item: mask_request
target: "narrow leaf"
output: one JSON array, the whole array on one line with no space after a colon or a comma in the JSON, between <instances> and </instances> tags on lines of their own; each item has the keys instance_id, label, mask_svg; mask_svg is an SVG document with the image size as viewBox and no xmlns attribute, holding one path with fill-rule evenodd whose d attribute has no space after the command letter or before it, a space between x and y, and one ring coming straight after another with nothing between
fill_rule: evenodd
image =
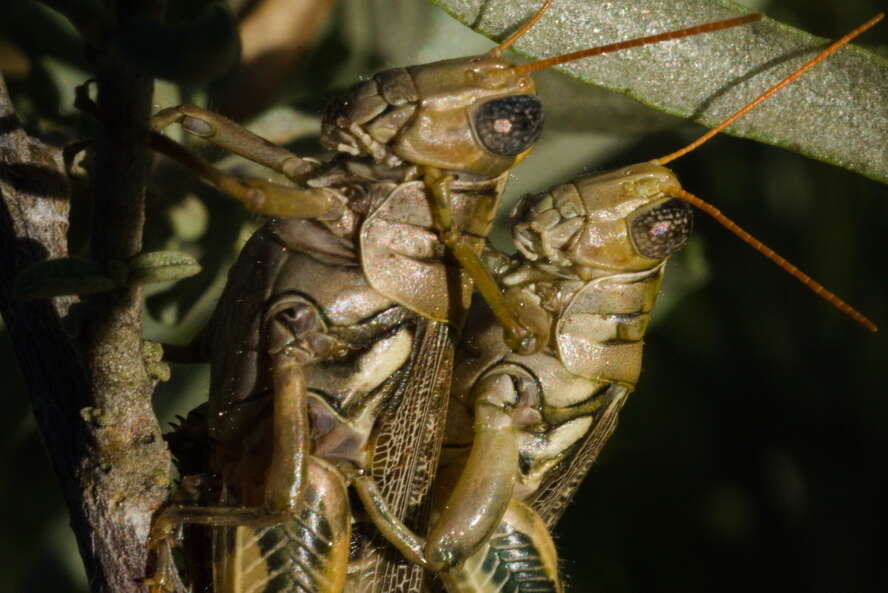
<instances>
[{"instance_id":1,"label":"narrow leaf","mask_svg":"<svg viewBox=\"0 0 888 593\"><path fill-rule=\"evenodd\" d=\"M16 277L16 294L21 298L27 299L38 298L49 298L68 295L85 295L108 291L115 287L115 283L99 264L93 261L74 257L68 257L41 261L25 269Z\"/></svg>"},{"instance_id":2,"label":"narrow leaf","mask_svg":"<svg viewBox=\"0 0 888 593\"><path fill-rule=\"evenodd\" d=\"M160 282L175 281L195 275L201 271L201 266L192 256L183 253L170 251L156 251L139 255L128 262L129 273L127 282L131 285L141 285Z\"/></svg>"}]
</instances>

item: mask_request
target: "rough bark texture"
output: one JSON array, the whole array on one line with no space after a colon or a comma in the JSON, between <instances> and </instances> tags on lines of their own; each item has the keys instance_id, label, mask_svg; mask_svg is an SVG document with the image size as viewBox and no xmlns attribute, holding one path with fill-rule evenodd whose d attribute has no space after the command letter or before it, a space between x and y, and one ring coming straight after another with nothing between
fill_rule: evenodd
<instances>
[{"instance_id":1,"label":"rough bark texture","mask_svg":"<svg viewBox=\"0 0 888 593\"><path fill-rule=\"evenodd\" d=\"M31 394L36 418L63 490L71 515L72 524L85 559L89 559L89 531L82 507L82 496L76 475L86 433L82 429L78 410L88 402L87 383L74 348L63 331L61 321L71 303L70 299L19 301L13 293L13 279L27 266L44 259L67 255L66 234L68 223L68 185L59 163L58 154L27 136L21 128L12 108L4 83L0 77L0 278L0 310L14 345L20 369Z\"/></svg>"},{"instance_id":2,"label":"rough bark texture","mask_svg":"<svg viewBox=\"0 0 888 593\"><path fill-rule=\"evenodd\" d=\"M5 281L0 286L0 310L6 322L33 401L38 424L62 484L92 591L107 593L143 592L141 581L146 575L148 556L145 545L153 514L167 497L171 460L150 402L154 382L146 371L142 355L141 290L126 287L91 297L83 303L84 317L75 346L63 332L61 322L71 300L20 302L12 292L12 279L29 264L43 259L65 256L69 190L56 152L29 138L18 124L4 86L0 80L0 271ZM94 151L92 258L108 267L127 260L141 251L145 191L150 162L145 136L152 97L153 79L133 68L113 52L98 52L97 63L98 103L102 117ZM125 21L135 15L156 17L163 5L157 1L118 2L117 21Z\"/></svg>"}]
</instances>

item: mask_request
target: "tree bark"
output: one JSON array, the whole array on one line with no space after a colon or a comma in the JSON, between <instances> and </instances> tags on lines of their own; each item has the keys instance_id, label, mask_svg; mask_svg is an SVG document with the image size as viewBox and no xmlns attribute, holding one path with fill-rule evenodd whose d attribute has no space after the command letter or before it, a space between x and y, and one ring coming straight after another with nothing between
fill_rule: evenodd
<instances>
[{"instance_id":1,"label":"tree bark","mask_svg":"<svg viewBox=\"0 0 888 593\"><path fill-rule=\"evenodd\" d=\"M150 402L155 381L145 371L141 323L142 291L127 287L95 295L78 304L73 297L23 302L14 296L13 280L21 270L40 260L67 256L68 187L58 152L28 137L19 124L0 78L0 272L5 281L0 285L0 304L34 408L40 430L61 483L91 589L97 593L133 593L145 591L141 581L148 573L146 542L153 515L167 498L171 460ZM103 118L95 145L92 258L110 268L141 252L145 189L151 159L145 141L153 81L114 54L99 56L97 69L98 101ZM62 322L74 305L85 313L75 341L63 331Z\"/></svg>"}]
</instances>

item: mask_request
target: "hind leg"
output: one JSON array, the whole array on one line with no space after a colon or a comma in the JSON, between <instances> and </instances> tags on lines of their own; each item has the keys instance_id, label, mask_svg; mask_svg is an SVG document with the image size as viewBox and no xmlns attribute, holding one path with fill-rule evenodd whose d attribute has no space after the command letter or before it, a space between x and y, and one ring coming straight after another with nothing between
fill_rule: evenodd
<instances>
[{"instance_id":1,"label":"hind leg","mask_svg":"<svg viewBox=\"0 0 888 593\"><path fill-rule=\"evenodd\" d=\"M154 575L144 581L151 593L183 593L184 589L172 558L171 543L175 529L182 524L213 526L213 580L216 593L257 590L275 580L276 590L298 590L310 593L341 593L346 579L350 533L350 517L347 488L344 478L334 467L312 456L308 461L303 493L298 506L279 513L270 513L262 509L225 506L198 506L176 505L164 509L156 519L149 540L149 547L158 554Z\"/></svg>"}]
</instances>

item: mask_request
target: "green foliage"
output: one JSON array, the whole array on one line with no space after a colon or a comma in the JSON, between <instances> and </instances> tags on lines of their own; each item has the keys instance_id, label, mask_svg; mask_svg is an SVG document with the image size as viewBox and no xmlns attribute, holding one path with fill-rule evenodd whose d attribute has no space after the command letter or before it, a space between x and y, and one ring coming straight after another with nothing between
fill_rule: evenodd
<instances>
[{"instance_id":1,"label":"green foliage","mask_svg":"<svg viewBox=\"0 0 888 593\"><path fill-rule=\"evenodd\" d=\"M560 68L579 80L625 94L653 108L711 126L718 123L828 45L826 41L767 17L759 22L709 34L577 61ZM779 94L729 128L729 133L783 147L888 183L888 158L884 141L888 134L888 93L884 92L888 74L888 60L855 46L842 49L793 84L790 90ZM556 2L536 26L514 46L524 55L536 59L748 14L750 10L722 0L682 0L665 3L659 0L623 0L608 2ZM537 7L512 0L434 0L440 6L481 33L499 40L525 20ZM878 38L878 30L862 41Z\"/></svg>"},{"instance_id":2,"label":"green foliage","mask_svg":"<svg viewBox=\"0 0 888 593\"><path fill-rule=\"evenodd\" d=\"M72 257L47 260L38 263L23 271L16 280L16 293L22 298L48 298L67 295L87 295L108 291L115 287L116 283L106 271L94 261L81 258Z\"/></svg>"},{"instance_id":3,"label":"green foliage","mask_svg":"<svg viewBox=\"0 0 888 593\"><path fill-rule=\"evenodd\" d=\"M194 257L187 254L171 251L156 251L139 255L127 262L128 274L126 283L130 285L141 285L165 282L175 281L190 277L200 273L201 267Z\"/></svg>"},{"instance_id":4,"label":"green foliage","mask_svg":"<svg viewBox=\"0 0 888 593\"><path fill-rule=\"evenodd\" d=\"M125 285L134 286L175 281L196 275L201 271L201 267L191 255L171 251L158 251L138 255L127 263L115 262L108 271L95 262L84 258L72 257L46 260L33 265L20 274L16 282L16 292L22 298L50 298L58 296L73 295L83 296L108 291L116 287Z\"/></svg>"}]
</instances>

